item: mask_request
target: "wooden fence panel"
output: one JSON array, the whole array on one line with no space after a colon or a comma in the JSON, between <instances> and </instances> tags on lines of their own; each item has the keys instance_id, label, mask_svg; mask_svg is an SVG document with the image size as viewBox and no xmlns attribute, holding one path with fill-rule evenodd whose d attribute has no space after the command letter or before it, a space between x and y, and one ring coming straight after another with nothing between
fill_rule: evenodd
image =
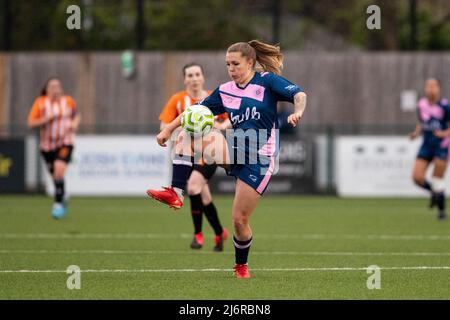
<instances>
[{"instance_id":1,"label":"wooden fence panel","mask_svg":"<svg viewBox=\"0 0 450 320\"><path fill-rule=\"evenodd\" d=\"M0 95L3 99L2 113L4 123L25 124L30 106L48 77L55 76L61 77L66 93L76 98L83 116L83 124L94 127L99 125L113 128L118 125L157 125L159 112L171 94L183 89L182 66L189 62L196 61L204 66L207 89L215 89L221 82L229 81L226 71L225 52L137 52L136 57L137 74L129 80L122 76L120 52L66 53L12 53L7 60L5 55L0 56L3 70L8 67L9 72L3 72L4 77ZM307 124L415 124L416 112L403 112L400 107L401 90L412 89L422 94L424 81L428 77L438 77L441 81L443 96L450 97L450 53L338 52L308 52L286 51L284 76L304 88L308 95L308 109L303 120Z\"/></svg>"}]
</instances>

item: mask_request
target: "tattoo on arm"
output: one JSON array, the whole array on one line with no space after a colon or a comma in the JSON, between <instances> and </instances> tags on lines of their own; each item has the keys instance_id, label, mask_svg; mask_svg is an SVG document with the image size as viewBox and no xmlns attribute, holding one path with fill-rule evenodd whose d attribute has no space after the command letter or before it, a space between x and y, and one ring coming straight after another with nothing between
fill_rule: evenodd
<instances>
[{"instance_id":1,"label":"tattoo on arm","mask_svg":"<svg viewBox=\"0 0 450 320\"><path fill-rule=\"evenodd\" d=\"M306 107L307 97L305 93L304 92L300 92L296 94L294 98L295 112L302 112L302 114Z\"/></svg>"}]
</instances>

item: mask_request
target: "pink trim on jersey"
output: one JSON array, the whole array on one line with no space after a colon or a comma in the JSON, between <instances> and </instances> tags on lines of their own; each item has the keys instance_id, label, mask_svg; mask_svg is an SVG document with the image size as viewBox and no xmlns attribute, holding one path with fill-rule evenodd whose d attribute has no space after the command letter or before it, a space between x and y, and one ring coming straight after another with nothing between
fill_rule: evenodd
<instances>
[{"instance_id":1,"label":"pink trim on jersey","mask_svg":"<svg viewBox=\"0 0 450 320\"><path fill-rule=\"evenodd\" d=\"M267 142L258 150L258 154L271 157L272 156L274 155L276 146L275 139L276 135L275 124L274 124L272 129L271 130L271 134Z\"/></svg>"},{"instance_id":2,"label":"pink trim on jersey","mask_svg":"<svg viewBox=\"0 0 450 320\"><path fill-rule=\"evenodd\" d=\"M262 86L254 84L248 84L246 88L244 89L238 88L235 82L231 81L224 84L220 85L219 90L225 93L231 94L240 97L245 98L243 97L254 99L259 101L262 102L264 98L264 94L265 88Z\"/></svg>"},{"instance_id":3,"label":"pink trim on jersey","mask_svg":"<svg viewBox=\"0 0 450 320\"><path fill-rule=\"evenodd\" d=\"M260 73L261 77L263 77L268 74L270 73L268 72L262 72Z\"/></svg>"},{"instance_id":4,"label":"pink trim on jersey","mask_svg":"<svg viewBox=\"0 0 450 320\"><path fill-rule=\"evenodd\" d=\"M273 156L270 161L270 164L265 176L262 181L257 188L256 191L261 194L264 190L268 184L270 180L272 174L274 170L275 164L275 159Z\"/></svg>"},{"instance_id":5,"label":"pink trim on jersey","mask_svg":"<svg viewBox=\"0 0 450 320\"><path fill-rule=\"evenodd\" d=\"M418 103L418 106L420 117L423 121L428 121L432 117L434 117L438 119L442 119L444 116L444 110L436 105L431 105L428 100L429 99L423 98L421 98Z\"/></svg>"},{"instance_id":6,"label":"pink trim on jersey","mask_svg":"<svg viewBox=\"0 0 450 320\"><path fill-rule=\"evenodd\" d=\"M241 102L242 99L237 97L230 96L222 93L220 93L220 95L222 102L223 106L227 108L234 109L238 110L240 108Z\"/></svg>"}]
</instances>

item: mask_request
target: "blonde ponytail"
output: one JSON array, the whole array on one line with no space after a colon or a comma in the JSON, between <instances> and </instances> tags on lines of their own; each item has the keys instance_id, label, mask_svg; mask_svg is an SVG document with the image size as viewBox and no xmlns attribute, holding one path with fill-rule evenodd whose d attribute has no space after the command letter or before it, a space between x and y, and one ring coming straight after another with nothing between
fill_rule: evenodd
<instances>
[{"instance_id":1,"label":"blonde ponytail","mask_svg":"<svg viewBox=\"0 0 450 320\"><path fill-rule=\"evenodd\" d=\"M283 66L283 55L281 52L279 47L264 43L260 41L256 40L252 40L248 42L239 42L232 45L228 48L227 52L241 52L241 54L249 59L253 59L255 63L258 62L262 69L262 71L266 71L281 75L281 70Z\"/></svg>"},{"instance_id":2,"label":"blonde ponytail","mask_svg":"<svg viewBox=\"0 0 450 320\"><path fill-rule=\"evenodd\" d=\"M251 47L255 50L256 54L256 59L263 69L265 71L271 72L276 74L281 75L281 70L283 66L283 55L280 50L279 46L270 45L257 40L252 40L248 42Z\"/></svg>"}]
</instances>

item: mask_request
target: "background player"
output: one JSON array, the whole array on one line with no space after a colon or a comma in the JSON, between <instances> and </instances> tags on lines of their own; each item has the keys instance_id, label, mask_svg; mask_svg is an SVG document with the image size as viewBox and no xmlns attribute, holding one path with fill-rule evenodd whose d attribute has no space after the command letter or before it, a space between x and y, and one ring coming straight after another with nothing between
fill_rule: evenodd
<instances>
[{"instance_id":1,"label":"background player","mask_svg":"<svg viewBox=\"0 0 450 320\"><path fill-rule=\"evenodd\" d=\"M228 235L228 231L221 225L216 208L212 200L212 196L208 184L208 180L212 178L217 168L217 164L207 164L203 162L201 163L195 163L187 184L187 191L190 199L191 207L191 214L194 226L194 236L190 248L197 249L203 248L204 240L202 232L203 212L215 233L214 246L214 251L223 251L223 243L226 239ZM187 107L194 104L207 97L212 92L204 90L204 85L205 81L202 67L196 63L189 63L183 67L183 73L185 90L177 93L170 98L160 115L161 125L161 130L168 124L178 117ZM216 117L215 126L220 129L226 129L229 123L226 113Z\"/></svg>"},{"instance_id":2,"label":"background player","mask_svg":"<svg viewBox=\"0 0 450 320\"><path fill-rule=\"evenodd\" d=\"M76 103L72 97L64 95L61 81L57 78L49 78L41 92L41 96L36 99L32 107L28 117L28 124L30 128L40 128L40 150L54 183L55 188L54 203L52 211L52 216L57 219L61 218L66 214L67 210L66 201L64 201L65 193L65 188L64 177L68 163L70 162L75 140L75 133L78 127L80 120L80 116L77 110Z\"/></svg>"},{"instance_id":3,"label":"background player","mask_svg":"<svg viewBox=\"0 0 450 320\"><path fill-rule=\"evenodd\" d=\"M231 45L226 52L226 63L229 75L232 80L219 86L214 92L201 103L209 107L214 114L227 112L234 129L238 132L254 130L264 134L258 144L257 156L258 162L252 165L249 161L237 164L234 158L229 159L233 149L242 147L234 143L234 137L227 142L221 133L214 131L203 137L202 149L194 152L210 152L207 155L226 168L228 173L236 178L236 187L232 210L232 215L234 230L235 262L234 268L236 277L249 279L250 275L247 264L249 251L252 241L252 231L249 224L249 220L261 196L267 187L274 169L277 149L277 126L277 101L294 102L295 112L288 117L288 123L296 127L306 108L306 94L296 85L281 77L282 55L278 47L253 40L247 43L241 42ZM190 139L185 132L181 132L175 148L175 158L173 162L173 171L172 186L161 191L151 190L146 191L150 197L174 207L181 207L183 203L183 192L192 164L193 151ZM157 137L158 144L166 146L165 142L171 137L173 131L181 125L180 116L163 129ZM244 145L246 159L252 156L248 147ZM264 71L256 73L257 61ZM212 140L218 142L211 147Z\"/></svg>"},{"instance_id":4,"label":"background player","mask_svg":"<svg viewBox=\"0 0 450 320\"><path fill-rule=\"evenodd\" d=\"M446 171L448 159L450 142L450 131L446 122L450 120L450 108L448 100L440 97L440 86L438 80L432 78L425 81L425 97L420 99L417 106L419 121L420 123L416 125L415 131L410 134L410 138L415 139L421 132L423 136L423 142L418 153L414 166L413 173L413 180L419 186L431 192L430 208L437 205L438 209L438 217L441 221L446 218L445 207L445 197L444 192L445 188L444 177ZM425 179L426 170L433 161L434 166L431 183Z\"/></svg>"}]
</instances>

